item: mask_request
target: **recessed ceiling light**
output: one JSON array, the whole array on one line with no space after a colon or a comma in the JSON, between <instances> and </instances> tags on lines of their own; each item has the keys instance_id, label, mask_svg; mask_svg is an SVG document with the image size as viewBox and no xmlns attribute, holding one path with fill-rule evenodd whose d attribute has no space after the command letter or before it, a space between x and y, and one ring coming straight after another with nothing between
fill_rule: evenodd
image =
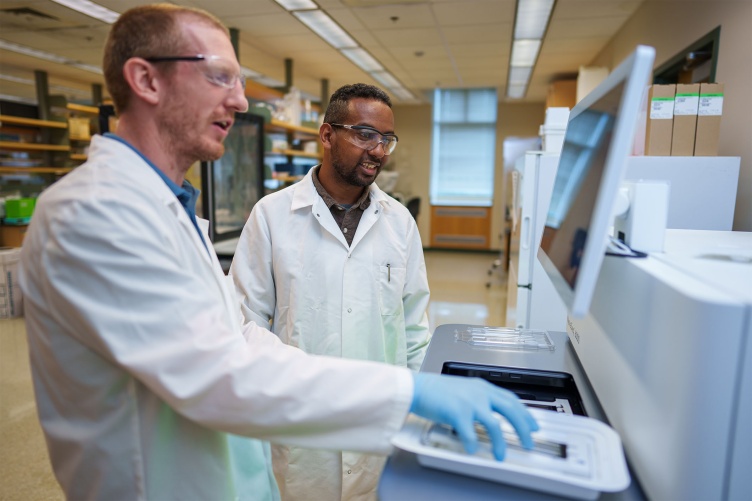
<instances>
[{"instance_id":1,"label":"recessed ceiling light","mask_svg":"<svg viewBox=\"0 0 752 501\"><path fill-rule=\"evenodd\" d=\"M289 11L301 10L318 9L318 5L314 2L310 0L274 0L284 8Z\"/></svg>"},{"instance_id":2,"label":"recessed ceiling light","mask_svg":"<svg viewBox=\"0 0 752 501\"><path fill-rule=\"evenodd\" d=\"M372 72L371 76L376 80L383 86L388 88L392 88L401 87L400 82L392 75L389 72L383 71L379 72Z\"/></svg>"},{"instance_id":3,"label":"recessed ceiling light","mask_svg":"<svg viewBox=\"0 0 752 501\"><path fill-rule=\"evenodd\" d=\"M515 85L508 85L507 90L507 97L515 99L523 98L525 94L527 85L513 84Z\"/></svg>"},{"instance_id":4,"label":"recessed ceiling light","mask_svg":"<svg viewBox=\"0 0 752 501\"><path fill-rule=\"evenodd\" d=\"M84 14L112 25L116 21L120 14L107 8L88 0L51 0L54 2L65 6Z\"/></svg>"},{"instance_id":5,"label":"recessed ceiling light","mask_svg":"<svg viewBox=\"0 0 752 501\"><path fill-rule=\"evenodd\" d=\"M344 49L340 52L363 70L367 72L381 71L385 68L363 48L354 48L352 49Z\"/></svg>"},{"instance_id":6,"label":"recessed ceiling light","mask_svg":"<svg viewBox=\"0 0 752 501\"><path fill-rule=\"evenodd\" d=\"M0 100L29 104L36 105L37 101L34 99L27 98L11 95L4 94L0 94Z\"/></svg>"},{"instance_id":7,"label":"recessed ceiling light","mask_svg":"<svg viewBox=\"0 0 752 501\"><path fill-rule=\"evenodd\" d=\"M325 13L320 10L313 10L309 11L296 11L292 13L296 17L329 44L338 49L349 48L354 48L358 46L357 42L349 35L334 21Z\"/></svg>"},{"instance_id":8,"label":"recessed ceiling light","mask_svg":"<svg viewBox=\"0 0 752 501\"><path fill-rule=\"evenodd\" d=\"M531 74L537 61L543 38L546 32L556 0L517 0L514 30L514 40L509 65L509 78L507 82L507 97L514 98L524 97L529 83Z\"/></svg>"},{"instance_id":9,"label":"recessed ceiling light","mask_svg":"<svg viewBox=\"0 0 752 501\"><path fill-rule=\"evenodd\" d=\"M533 67L511 67L508 82L509 80L509 85L527 85L533 70Z\"/></svg>"},{"instance_id":10,"label":"recessed ceiling light","mask_svg":"<svg viewBox=\"0 0 752 501\"><path fill-rule=\"evenodd\" d=\"M87 71L93 72L101 75L103 73L101 68L96 66L83 63L69 59L65 57L35 49L3 40L0 40L0 48L25 55L45 60L78 68Z\"/></svg>"},{"instance_id":11,"label":"recessed ceiling light","mask_svg":"<svg viewBox=\"0 0 752 501\"><path fill-rule=\"evenodd\" d=\"M402 101L410 101L415 100L414 95L409 91L403 87L397 87L389 89L392 93Z\"/></svg>"},{"instance_id":12,"label":"recessed ceiling light","mask_svg":"<svg viewBox=\"0 0 752 501\"><path fill-rule=\"evenodd\" d=\"M555 0L519 0L518 2L515 26L514 39L542 39L545 33Z\"/></svg>"},{"instance_id":13,"label":"recessed ceiling light","mask_svg":"<svg viewBox=\"0 0 752 501\"><path fill-rule=\"evenodd\" d=\"M532 66L535 64L541 44L541 40L515 40L513 43L510 66Z\"/></svg>"}]
</instances>

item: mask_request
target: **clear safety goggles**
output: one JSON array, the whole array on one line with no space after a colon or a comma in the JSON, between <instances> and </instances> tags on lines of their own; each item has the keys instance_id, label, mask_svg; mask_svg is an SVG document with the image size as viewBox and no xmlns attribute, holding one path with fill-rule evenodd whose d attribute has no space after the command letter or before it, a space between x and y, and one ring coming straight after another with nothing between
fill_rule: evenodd
<instances>
[{"instance_id":1,"label":"clear safety goggles","mask_svg":"<svg viewBox=\"0 0 752 501\"><path fill-rule=\"evenodd\" d=\"M342 128L347 130L347 134L345 135L345 139L352 144L368 151L375 149L380 144L382 144L386 155L391 154L396 147L398 140L397 134L384 134L371 127L358 125L349 125L334 123L329 123L330 126Z\"/></svg>"},{"instance_id":2,"label":"clear safety goggles","mask_svg":"<svg viewBox=\"0 0 752 501\"><path fill-rule=\"evenodd\" d=\"M235 88L239 81L241 88L245 89L246 77L238 71L237 65L230 61L219 56L207 55L200 54L193 56L170 56L143 58L151 63L180 61L195 62L199 65L199 68L209 82L215 85L231 90Z\"/></svg>"}]
</instances>

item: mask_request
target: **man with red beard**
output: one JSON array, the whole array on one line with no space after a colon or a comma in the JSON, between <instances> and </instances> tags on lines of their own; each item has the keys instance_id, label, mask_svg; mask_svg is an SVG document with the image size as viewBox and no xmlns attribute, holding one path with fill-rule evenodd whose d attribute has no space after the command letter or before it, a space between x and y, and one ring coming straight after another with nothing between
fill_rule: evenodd
<instances>
[{"instance_id":1,"label":"man with red beard","mask_svg":"<svg viewBox=\"0 0 752 501\"><path fill-rule=\"evenodd\" d=\"M413 217L403 205L382 191L375 182L398 143L389 96L379 88L364 84L342 86L331 97L319 132L323 150L323 161L298 183L263 198L255 206L241 236L230 271L240 296L245 319L270 328L282 341L314 354L390 363L418 371L430 339L426 310L430 299L420 235ZM376 499L376 486L385 461L384 456L305 449L276 445L272 447L275 473L284 500L357 500Z\"/></svg>"},{"instance_id":2,"label":"man with red beard","mask_svg":"<svg viewBox=\"0 0 752 501\"><path fill-rule=\"evenodd\" d=\"M241 326L238 302L206 235L207 222L196 218L193 207L197 193L183 178L193 162L219 158L235 113L247 109L240 69L226 27L208 12L170 4L138 6L121 14L111 28L105 48L104 75L120 120L115 134L93 137L87 162L42 193L24 241L19 276L25 302L26 325L37 408L54 472L68 499L134 500L227 499L270 500L280 499L270 463L270 441L292 445L386 453L409 412L455 427L470 452L478 448L473 422L482 422L493 436L496 457L504 457L504 440L495 411L507 417L530 447L536 423L513 395L478 379L411 373L408 369L370 362L312 356L282 343L273 334L251 322Z\"/></svg>"}]
</instances>

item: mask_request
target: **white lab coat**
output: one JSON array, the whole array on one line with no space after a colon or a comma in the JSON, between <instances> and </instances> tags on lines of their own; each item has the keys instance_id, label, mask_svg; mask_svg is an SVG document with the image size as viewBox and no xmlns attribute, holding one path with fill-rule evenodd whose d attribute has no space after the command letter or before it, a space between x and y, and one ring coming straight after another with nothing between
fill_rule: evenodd
<instances>
[{"instance_id":1,"label":"white lab coat","mask_svg":"<svg viewBox=\"0 0 752 501\"><path fill-rule=\"evenodd\" d=\"M27 301L27 331L38 410L55 473L69 499L212 499L275 499L279 497L270 468L268 443L238 436L243 435L303 446L388 453L390 437L401 427L412 398L412 377L407 369L309 355L280 343L276 336L250 323L241 330L238 303L213 251L208 252L179 202L155 172L133 150L113 139L96 136L91 143L89 161L45 191L39 199L23 248L19 279Z\"/></svg>"},{"instance_id":2,"label":"white lab coat","mask_svg":"<svg viewBox=\"0 0 752 501\"><path fill-rule=\"evenodd\" d=\"M371 205L365 210L350 247L314 185L311 171L299 183L262 198L255 206L240 238L231 269L246 321L266 325L286 343L313 354L383 362L419 370L430 338L426 310L430 299L421 241L415 221L404 206L384 193L374 184L370 186ZM383 457L342 452L303 450L286 446L273 446L275 472L284 500L337 500L374 499L377 482L385 461ZM357 388L366 374L350 381Z\"/></svg>"}]
</instances>

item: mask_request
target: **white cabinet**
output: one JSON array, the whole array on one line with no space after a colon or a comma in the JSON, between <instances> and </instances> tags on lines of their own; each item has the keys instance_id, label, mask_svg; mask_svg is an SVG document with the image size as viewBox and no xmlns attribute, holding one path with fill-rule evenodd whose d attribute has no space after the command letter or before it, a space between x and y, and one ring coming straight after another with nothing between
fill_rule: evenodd
<instances>
[{"instance_id":1,"label":"white cabinet","mask_svg":"<svg viewBox=\"0 0 752 501\"><path fill-rule=\"evenodd\" d=\"M559 156L538 151L530 151L521 158L512 173L513 179L513 203L512 232L511 236L506 321L509 327L563 331L566 325L566 310L553 285L537 259L537 251L540 244L554 182Z\"/></svg>"}]
</instances>

